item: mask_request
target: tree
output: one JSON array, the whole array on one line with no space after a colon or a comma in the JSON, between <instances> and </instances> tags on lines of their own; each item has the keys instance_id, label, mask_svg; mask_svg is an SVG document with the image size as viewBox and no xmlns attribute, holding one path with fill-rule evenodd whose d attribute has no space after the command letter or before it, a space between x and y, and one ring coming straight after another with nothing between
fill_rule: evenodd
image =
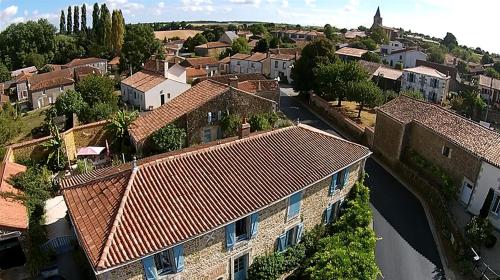
<instances>
[{"instance_id":1,"label":"tree","mask_svg":"<svg viewBox=\"0 0 500 280\"><path fill-rule=\"evenodd\" d=\"M114 10L112 16L112 28L111 32L112 42L112 49L115 56L120 55L122 46L123 44L124 37L125 27L124 19L122 15L121 10Z\"/></svg>"},{"instance_id":2,"label":"tree","mask_svg":"<svg viewBox=\"0 0 500 280\"><path fill-rule=\"evenodd\" d=\"M267 52L269 49L269 43L267 39L263 38L258 41L253 51L258 52Z\"/></svg>"},{"instance_id":3,"label":"tree","mask_svg":"<svg viewBox=\"0 0 500 280\"><path fill-rule=\"evenodd\" d=\"M99 3L95 3L93 7L92 18L92 31L94 39L97 43L101 43L102 35L102 28L100 24L100 8L98 4Z\"/></svg>"},{"instance_id":4,"label":"tree","mask_svg":"<svg viewBox=\"0 0 500 280\"><path fill-rule=\"evenodd\" d=\"M81 31L84 31L82 32L87 33L87 15L86 10L86 6L85 2L82 6L81 11Z\"/></svg>"},{"instance_id":5,"label":"tree","mask_svg":"<svg viewBox=\"0 0 500 280\"><path fill-rule=\"evenodd\" d=\"M476 249L480 249L481 246L483 246L488 236L491 235L492 227L491 223L487 218L483 218L474 216L466 226L465 229L465 235L476 248Z\"/></svg>"},{"instance_id":6,"label":"tree","mask_svg":"<svg viewBox=\"0 0 500 280\"><path fill-rule=\"evenodd\" d=\"M45 64L46 63L45 58L43 55L36 53L29 53L25 58L25 65L28 66L34 66L38 69L42 68Z\"/></svg>"},{"instance_id":7,"label":"tree","mask_svg":"<svg viewBox=\"0 0 500 280\"><path fill-rule=\"evenodd\" d=\"M193 37L188 37L183 46L188 52L194 52L194 48L197 46L204 44L208 42L207 38L202 34L198 33Z\"/></svg>"},{"instance_id":8,"label":"tree","mask_svg":"<svg viewBox=\"0 0 500 280\"><path fill-rule=\"evenodd\" d=\"M269 48L278 48L281 44L281 39L278 37L273 36L269 42Z\"/></svg>"},{"instance_id":9,"label":"tree","mask_svg":"<svg viewBox=\"0 0 500 280\"><path fill-rule=\"evenodd\" d=\"M120 151L123 151L126 145L130 144L129 133L129 128L133 121L138 117L138 111L128 112L121 110L114 115L112 119L109 120L109 123L106 127L106 131L110 133L113 137L113 141L111 144L115 147L119 148Z\"/></svg>"},{"instance_id":10,"label":"tree","mask_svg":"<svg viewBox=\"0 0 500 280\"><path fill-rule=\"evenodd\" d=\"M376 54L378 53L370 52L371 51L364 53L361 57L361 59L368 61L377 63L381 63L381 60L380 55Z\"/></svg>"},{"instance_id":11,"label":"tree","mask_svg":"<svg viewBox=\"0 0 500 280\"><path fill-rule=\"evenodd\" d=\"M441 64L444 63L445 55L442 49L438 47L433 47L428 50L428 61L429 61Z\"/></svg>"},{"instance_id":12,"label":"tree","mask_svg":"<svg viewBox=\"0 0 500 280\"><path fill-rule=\"evenodd\" d=\"M186 144L186 139L187 133L186 135L185 129L179 128L172 124L169 124L154 133L151 137L151 141L156 152L165 152L177 150L182 149Z\"/></svg>"},{"instance_id":13,"label":"tree","mask_svg":"<svg viewBox=\"0 0 500 280\"><path fill-rule=\"evenodd\" d=\"M64 141L59 132L58 128L53 123L50 127L52 138L46 142L41 145L48 150L48 154L46 163L49 169L53 171L58 171L63 170L67 163L66 151Z\"/></svg>"},{"instance_id":14,"label":"tree","mask_svg":"<svg viewBox=\"0 0 500 280\"><path fill-rule=\"evenodd\" d=\"M61 35L60 34L55 36L54 45L55 47L54 52L54 56L52 61L53 63L64 64L70 61L75 58L82 57L86 54L85 48L79 44L78 39L73 36Z\"/></svg>"},{"instance_id":15,"label":"tree","mask_svg":"<svg viewBox=\"0 0 500 280\"><path fill-rule=\"evenodd\" d=\"M242 37L238 37L237 39L233 41L231 48L233 53L243 53L247 54L250 53L250 47L246 39Z\"/></svg>"},{"instance_id":16,"label":"tree","mask_svg":"<svg viewBox=\"0 0 500 280\"><path fill-rule=\"evenodd\" d=\"M324 34L327 39L332 40L335 38L335 31L333 27L329 24L326 24L324 27Z\"/></svg>"},{"instance_id":17,"label":"tree","mask_svg":"<svg viewBox=\"0 0 500 280\"><path fill-rule=\"evenodd\" d=\"M487 53L486 53L482 56L481 60L481 64L489 64L494 63L494 61L492 57Z\"/></svg>"},{"instance_id":18,"label":"tree","mask_svg":"<svg viewBox=\"0 0 500 280\"><path fill-rule=\"evenodd\" d=\"M122 71L129 68L131 66L133 70L138 70L145 61L151 57L151 55L156 55L161 53L161 42L155 38L152 27L145 25L128 25L125 32L124 41L120 57L120 66Z\"/></svg>"},{"instance_id":19,"label":"tree","mask_svg":"<svg viewBox=\"0 0 500 280\"><path fill-rule=\"evenodd\" d=\"M496 79L500 79L500 73L495 70L495 69L490 67L486 69L485 74L486 76L491 77Z\"/></svg>"},{"instance_id":20,"label":"tree","mask_svg":"<svg viewBox=\"0 0 500 280\"><path fill-rule=\"evenodd\" d=\"M408 90L404 90L400 93L403 95L416 99L420 100L424 100L424 96L422 92L415 90L412 89Z\"/></svg>"},{"instance_id":21,"label":"tree","mask_svg":"<svg viewBox=\"0 0 500 280\"><path fill-rule=\"evenodd\" d=\"M293 88L297 91L306 92L313 89L315 77L313 71L320 63L332 63L335 59L335 53L333 44L328 39L319 39L305 46L300 57L296 62L292 70L291 77L293 80Z\"/></svg>"},{"instance_id":22,"label":"tree","mask_svg":"<svg viewBox=\"0 0 500 280\"><path fill-rule=\"evenodd\" d=\"M10 103L6 103L3 107L0 107L0 147L9 144L12 139L19 134L20 130L20 126L19 121L17 117L17 113L13 107Z\"/></svg>"},{"instance_id":23,"label":"tree","mask_svg":"<svg viewBox=\"0 0 500 280\"><path fill-rule=\"evenodd\" d=\"M252 24L249 28L250 31L255 35L263 35L267 33L267 29L261 24Z\"/></svg>"},{"instance_id":24,"label":"tree","mask_svg":"<svg viewBox=\"0 0 500 280\"><path fill-rule=\"evenodd\" d=\"M61 10L60 20L59 27L59 33L62 34L66 33L66 18L64 12L64 10Z\"/></svg>"},{"instance_id":25,"label":"tree","mask_svg":"<svg viewBox=\"0 0 500 280\"><path fill-rule=\"evenodd\" d=\"M348 97L350 92L350 89L352 85L368 79L369 75L357 62L347 62L337 61L334 63L321 64L314 70L315 74L315 93L329 100L337 99L339 108L341 105L341 101Z\"/></svg>"},{"instance_id":26,"label":"tree","mask_svg":"<svg viewBox=\"0 0 500 280\"><path fill-rule=\"evenodd\" d=\"M0 63L0 83L2 83L11 80L11 73L7 67L6 66L6 65L1 62Z\"/></svg>"},{"instance_id":27,"label":"tree","mask_svg":"<svg viewBox=\"0 0 500 280\"><path fill-rule=\"evenodd\" d=\"M114 93L114 83L111 79L106 76L92 75L87 76L76 84L75 90L80 93L82 98L90 107L94 107L96 105L100 103L106 103L116 108L117 107L118 97Z\"/></svg>"},{"instance_id":28,"label":"tree","mask_svg":"<svg viewBox=\"0 0 500 280\"><path fill-rule=\"evenodd\" d=\"M500 73L500 62L495 62L493 66L493 67L496 71Z\"/></svg>"},{"instance_id":29,"label":"tree","mask_svg":"<svg viewBox=\"0 0 500 280\"><path fill-rule=\"evenodd\" d=\"M238 27L234 24L230 24L227 26L227 30L229 31L233 31L237 32L238 31Z\"/></svg>"},{"instance_id":30,"label":"tree","mask_svg":"<svg viewBox=\"0 0 500 280\"><path fill-rule=\"evenodd\" d=\"M68 6L67 15L67 25L66 23L67 30L67 34L72 34L73 23L72 22L73 18L72 17L72 11L71 6Z\"/></svg>"},{"instance_id":31,"label":"tree","mask_svg":"<svg viewBox=\"0 0 500 280\"><path fill-rule=\"evenodd\" d=\"M370 38L374 40L377 44L381 44L386 43L390 40L389 39L387 35L382 28L382 27L379 26L371 30Z\"/></svg>"},{"instance_id":32,"label":"tree","mask_svg":"<svg viewBox=\"0 0 500 280\"><path fill-rule=\"evenodd\" d=\"M352 101L358 102L358 118L361 118L361 113L364 107L374 108L375 107L382 104L384 98L381 89L371 81L360 81L362 82L352 84L348 98Z\"/></svg>"},{"instance_id":33,"label":"tree","mask_svg":"<svg viewBox=\"0 0 500 280\"><path fill-rule=\"evenodd\" d=\"M74 16L73 23L73 33L78 33L80 30L80 24L79 11L79 7L77 4L75 7L74 5L74 9L73 16Z\"/></svg>"},{"instance_id":34,"label":"tree","mask_svg":"<svg viewBox=\"0 0 500 280\"><path fill-rule=\"evenodd\" d=\"M458 46L458 43L456 38L452 33L448 32L447 33L443 40L443 45L447 47L450 51L451 50Z\"/></svg>"},{"instance_id":35,"label":"tree","mask_svg":"<svg viewBox=\"0 0 500 280\"><path fill-rule=\"evenodd\" d=\"M109 10L106 5L107 4L103 4L101 5L100 16L100 24L103 28L102 41L103 42L106 49L108 51L112 49L112 25L111 15Z\"/></svg>"},{"instance_id":36,"label":"tree","mask_svg":"<svg viewBox=\"0 0 500 280\"><path fill-rule=\"evenodd\" d=\"M365 49L372 51L376 50L377 48L377 44L373 39L366 37L361 40L361 42L365 47Z\"/></svg>"},{"instance_id":37,"label":"tree","mask_svg":"<svg viewBox=\"0 0 500 280\"><path fill-rule=\"evenodd\" d=\"M87 104L79 93L73 90L69 89L64 92L64 94L60 95L57 99L54 107L56 110L58 115L65 115L68 119L72 119L73 113L77 115L81 113L87 105Z\"/></svg>"},{"instance_id":38,"label":"tree","mask_svg":"<svg viewBox=\"0 0 500 280\"><path fill-rule=\"evenodd\" d=\"M229 137L236 136L241 125L241 119L238 115L234 114L225 114L220 122L222 130L224 134L224 137Z\"/></svg>"},{"instance_id":39,"label":"tree","mask_svg":"<svg viewBox=\"0 0 500 280\"><path fill-rule=\"evenodd\" d=\"M461 60L459 60L457 65L457 69L460 74L467 74L469 73L469 69L468 64Z\"/></svg>"}]
</instances>

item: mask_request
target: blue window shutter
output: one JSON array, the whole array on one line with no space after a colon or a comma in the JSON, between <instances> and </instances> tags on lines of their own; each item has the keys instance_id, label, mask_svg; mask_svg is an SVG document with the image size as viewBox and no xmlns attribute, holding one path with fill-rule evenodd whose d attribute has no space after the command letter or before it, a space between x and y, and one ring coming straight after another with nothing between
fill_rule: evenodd
<instances>
[{"instance_id":1,"label":"blue window shutter","mask_svg":"<svg viewBox=\"0 0 500 280\"><path fill-rule=\"evenodd\" d=\"M304 227L303 223L300 223L298 226L296 237L296 243L299 243L301 240L303 232Z\"/></svg>"},{"instance_id":2,"label":"blue window shutter","mask_svg":"<svg viewBox=\"0 0 500 280\"><path fill-rule=\"evenodd\" d=\"M329 224L331 222L332 212L332 205L330 205L326 208L325 212L326 214L325 216L326 224Z\"/></svg>"},{"instance_id":3,"label":"blue window shutter","mask_svg":"<svg viewBox=\"0 0 500 280\"><path fill-rule=\"evenodd\" d=\"M184 265L184 253L183 244L181 244L173 248L174 261L175 265L175 272L179 272L183 271Z\"/></svg>"},{"instance_id":4,"label":"blue window shutter","mask_svg":"<svg viewBox=\"0 0 500 280\"><path fill-rule=\"evenodd\" d=\"M349 175L350 171L350 167L347 167L344 172L344 186L341 187L343 187L347 185L348 183Z\"/></svg>"},{"instance_id":5,"label":"blue window shutter","mask_svg":"<svg viewBox=\"0 0 500 280\"><path fill-rule=\"evenodd\" d=\"M259 213L255 213L250 216L251 221L251 225L250 238L254 238L257 235L259 219Z\"/></svg>"},{"instance_id":6,"label":"blue window shutter","mask_svg":"<svg viewBox=\"0 0 500 280\"><path fill-rule=\"evenodd\" d=\"M338 173L336 173L332 176L332 180L329 188L329 196L333 195L334 191L335 193L336 188Z\"/></svg>"},{"instance_id":7,"label":"blue window shutter","mask_svg":"<svg viewBox=\"0 0 500 280\"><path fill-rule=\"evenodd\" d=\"M226 225L226 246L227 250L232 250L234 246L235 242L235 224L233 223Z\"/></svg>"},{"instance_id":8,"label":"blue window shutter","mask_svg":"<svg viewBox=\"0 0 500 280\"><path fill-rule=\"evenodd\" d=\"M277 251L280 252L284 251L285 250L286 242L286 233L282 233L278 238L277 243Z\"/></svg>"},{"instance_id":9,"label":"blue window shutter","mask_svg":"<svg viewBox=\"0 0 500 280\"><path fill-rule=\"evenodd\" d=\"M302 193L300 192L293 195L289 198L288 214L288 218L292 218L298 215L300 210L300 204L302 196Z\"/></svg>"},{"instance_id":10,"label":"blue window shutter","mask_svg":"<svg viewBox=\"0 0 500 280\"><path fill-rule=\"evenodd\" d=\"M142 261L143 266L145 275L145 278L148 280L153 280L157 279L157 273L154 261L154 257L152 256L148 256L150 257L143 258Z\"/></svg>"}]
</instances>

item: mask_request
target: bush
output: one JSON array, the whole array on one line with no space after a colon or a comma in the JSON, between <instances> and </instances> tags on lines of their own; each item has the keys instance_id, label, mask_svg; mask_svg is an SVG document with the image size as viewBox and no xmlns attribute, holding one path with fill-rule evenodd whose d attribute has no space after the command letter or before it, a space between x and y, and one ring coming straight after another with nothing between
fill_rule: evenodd
<instances>
[{"instance_id":1,"label":"bush","mask_svg":"<svg viewBox=\"0 0 500 280\"><path fill-rule=\"evenodd\" d=\"M236 136L238 132L238 130L241 125L241 120L239 116L238 115L230 114L225 114L220 123L221 125L222 130L224 134L224 137L229 137Z\"/></svg>"},{"instance_id":2,"label":"bush","mask_svg":"<svg viewBox=\"0 0 500 280\"><path fill-rule=\"evenodd\" d=\"M293 125L293 122L288 119L278 119L275 123L273 127L276 128L281 128L288 127Z\"/></svg>"},{"instance_id":3,"label":"bush","mask_svg":"<svg viewBox=\"0 0 500 280\"><path fill-rule=\"evenodd\" d=\"M82 174L93 171L94 167L94 166L91 162L86 160L87 159L82 159L84 160L77 160L77 164L76 171L80 174Z\"/></svg>"},{"instance_id":4,"label":"bush","mask_svg":"<svg viewBox=\"0 0 500 280\"><path fill-rule=\"evenodd\" d=\"M175 125L171 124L162 128L154 133L151 137L151 141L154 147L155 151L160 152L167 152L176 150L181 149L186 145L186 139L187 135L184 129L175 127Z\"/></svg>"},{"instance_id":5,"label":"bush","mask_svg":"<svg viewBox=\"0 0 500 280\"><path fill-rule=\"evenodd\" d=\"M275 253L263 256L259 256L254 259L252 264L248 270L248 278L254 280L275 280L285 272L284 268L285 264L285 258L283 254Z\"/></svg>"},{"instance_id":6,"label":"bush","mask_svg":"<svg viewBox=\"0 0 500 280\"><path fill-rule=\"evenodd\" d=\"M264 114L261 114L257 115L253 115L249 120L250 127L252 132L257 131L261 131L271 129L271 125L269 122L269 117Z\"/></svg>"},{"instance_id":7,"label":"bush","mask_svg":"<svg viewBox=\"0 0 500 280\"><path fill-rule=\"evenodd\" d=\"M468 240L474 245L479 248L486 243L487 238L491 235L492 227L491 223L489 222L488 218L481 218L474 216L471 220L465 227L465 235Z\"/></svg>"},{"instance_id":8,"label":"bush","mask_svg":"<svg viewBox=\"0 0 500 280\"><path fill-rule=\"evenodd\" d=\"M283 267L284 271L283 273L290 271L294 269L300 265L303 261L305 257L305 251L306 253L305 245L301 243L299 243L283 252L284 260L284 265Z\"/></svg>"}]
</instances>

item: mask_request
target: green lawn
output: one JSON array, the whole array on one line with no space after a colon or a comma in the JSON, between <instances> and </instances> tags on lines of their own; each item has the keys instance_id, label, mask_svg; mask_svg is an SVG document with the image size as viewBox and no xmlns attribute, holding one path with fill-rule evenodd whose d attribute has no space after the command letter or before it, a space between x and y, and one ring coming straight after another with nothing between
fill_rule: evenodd
<instances>
[{"instance_id":1,"label":"green lawn","mask_svg":"<svg viewBox=\"0 0 500 280\"><path fill-rule=\"evenodd\" d=\"M11 142L16 143L33 139L31 132L33 128L39 127L43 125L45 116L43 112L49 108L49 107L44 108L31 111L22 114L20 121L20 128L21 130L18 136L14 138Z\"/></svg>"}]
</instances>

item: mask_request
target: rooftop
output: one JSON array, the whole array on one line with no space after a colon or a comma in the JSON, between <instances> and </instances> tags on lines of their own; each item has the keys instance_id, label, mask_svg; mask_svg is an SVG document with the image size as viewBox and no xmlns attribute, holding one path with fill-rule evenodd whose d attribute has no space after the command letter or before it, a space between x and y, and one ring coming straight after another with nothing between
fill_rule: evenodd
<instances>
[{"instance_id":1,"label":"rooftop","mask_svg":"<svg viewBox=\"0 0 500 280\"><path fill-rule=\"evenodd\" d=\"M432 68L425 66L416 66L418 67L404 69L403 71L406 72L410 72L420 74L437 78L442 79L449 79L450 77L445 74L444 74L433 68Z\"/></svg>"},{"instance_id":2,"label":"rooftop","mask_svg":"<svg viewBox=\"0 0 500 280\"><path fill-rule=\"evenodd\" d=\"M38 71L36 67L34 66L31 66L27 67L15 70L11 72L11 77L16 77L20 74L25 73L36 73Z\"/></svg>"},{"instance_id":3,"label":"rooftop","mask_svg":"<svg viewBox=\"0 0 500 280\"><path fill-rule=\"evenodd\" d=\"M75 67L84 65L97 63L102 62L107 62L107 60L102 58L90 57L88 58L78 58L74 59L68 63L63 66L68 67Z\"/></svg>"},{"instance_id":4,"label":"rooftop","mask_svg":"<svg viewBox=\"0 0 500 280\"><path fill-rule=\"evenodd\" d=\"M230 80L231 78L235 78L237 77L239 82L241 82L251 80L266 80L265 76L259 73L250 73L242 74L244 73L240 74L234 74L218 75L210 77L202 78L201 77L200 81L209 79L223 84L228 85L230 84Z\"/></svg>"},{"instance_id":5,"label":"rooftop","mask_svg":"<svg viewBox=\"0 0 500 280\"><path fill-rule=\"evenodd\" d=\"M367 50L354 48L346 47L340 49L335 52L338 55L349 56L354 57L361 58L362 55L368 52Z\"/></svg>"},{"instance_id":6,"label":"rooftop","mask_svg":"<svg viewBox=\"0 0 500 280\"><path fill-rule=\"evenodd\" d=\"M480 75L479 78L479 82L478 80L479 85L486 88L490 88L491 87L496 90L500 90L500 80L489 77L488 76Z\"/></svg>"},{"instance_id":7,"label":"rooftop","mask_svg":"<svg viewBox=\"0 0 500 280\"><path fill-rule=\"evenodd\" d=\"M14 196L23 194L21 191L13 187L9 182L11 178L17 174L25 171L27 167L15 163L7 162L1 162L0 165L0 229L19 230L26 230L28 227L28 217L27 210L22 201L8 196Z\"/></svg>"},{"instance_id":8,"label":"rooftop","mask_svg":"<svg viewBox=\"0 0 500 280\"><path fill-rule=\"evenodd\" d=\"M238 89L245 90L243 91L254 93L260 92L264 92L279 91L280 90L278 81L274 80L250 80L252 81L247 81L239 82L238 85Z\"/></svg>"},{"instance_id":9,"label":"rooftop","mask_svg":"<svg viewBox=\"0 0 500 280\"><path fill-rule=\"evenodd\" d=\"M209 65L215 65L219 64L219 62L216 58L212 57L198 57L194 58L187 58L182 62L180 64L185 67L190 67L188 66L195 67Z\"/></svg>"},{"instance_id":10,"label":"rooftop","mask_svg":"<svg viewBox=\"0 0 500 280\"><path fill-rule=\"evenodd\" d=\"M232 47L228 44L223 42L208 42L208 43L196 46L195 48L203 48L207 49L214 48L227 48Z\"/></svg>"},{"instance_id":11,"label":"rooftop","mask_svg":"<svg viewBox=\"0 0 500 280\"><path fill-rule=\"evenodd\" d=\"M136 89L142 92L146 92L154 87L167 80L164 76L156 72L151 71L147 70L141 70L121 81L121 83Z\"/></svg>"},{"instance_id":12,"label":"rooftop","mask_svg":"<svg viewBox=\"0 0 500 280\"><path fill-rule=\"evenodd\" d=\"M155 253L218 228L288 197L293 194L370 155L369 149L304 125L300 125L253 135L243 139L228 141L218 145L213 143L185 152L179 151L156 157L154 161L145 161L134 169L128 168L109 175L94 177L89 180L80 180L78 185L65 185L63 192L78 237L93 267L98 271L137 260L149 254Z\"/></svg>"},{"instance_id":13,"label":"rooftop","mask_svg":"<svg viewBox=\"0 0 500 280\"><path fill-rule=\"evenodd\" d=\"M58 70L45 73L39 74L34 75L28 78L30 85L29 91L36 91L45 89L54 88L64 85L72 84L75 82L73 78L73 69L68 68L66 69Z\"/></svg>"},{"instance_id":14,"label":"rooftop","mask_svg":"<svg viewBox=\"0 0 500 280\"><path fill-rule=\"evenodd\" d=\"M416 122L430 129L460 147L496 166L500 168L500 134L499 134L484 127L479 124L452 112L438 105L410 98L403 95L378 108L378 110L392 117L398 121L405 124L412 122Z\"/></svg>"},{"instance_id":15,"label":"rooftop","mask_svg":"<svg viewBox=\"0 0 500 280\"><path fill-rule=\"evenodd\" d=\"M373 74L373 76L379 76L385 78L385 79L396 80L400 79L403 73L403 71L401 70L391 68L383 66L380 66Z\"/></svg>"}]
</instances>

